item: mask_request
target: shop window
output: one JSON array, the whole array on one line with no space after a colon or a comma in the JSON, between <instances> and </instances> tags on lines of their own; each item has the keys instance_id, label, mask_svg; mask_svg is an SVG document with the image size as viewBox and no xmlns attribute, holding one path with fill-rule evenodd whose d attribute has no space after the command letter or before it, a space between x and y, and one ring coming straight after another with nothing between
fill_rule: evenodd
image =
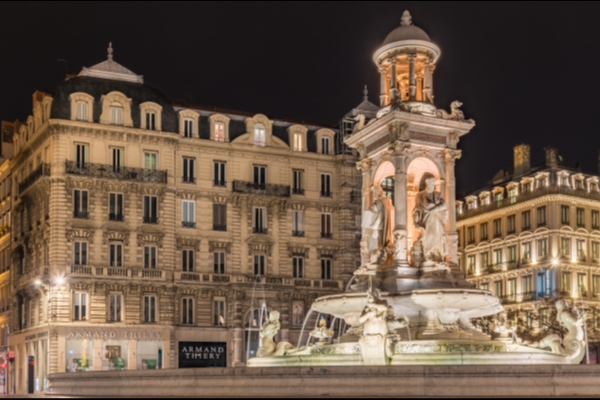
<instances>
[{"instance_id":1,"label":"shop window","mask_svg":"<svg viewBox=\"0 0 600 400\"><path fill-rule=\"evenodd\" d=\"M138 368L143 370L148 369L162 369L163 355L162 341L143 341L141 340L137 342L137 364Z\"/></svg>"},{"instance_id":2,"label":"shop window","mask_svg":"<svg viewBox=\"0 0 600 400\"><path fill-rule=\"evenodd\" d=\"M93 370L93 349L94 341L87 339L79 340L81 339L66 339L66 372L76 372Z\"/></svg>"},{"instance_id":3,"label":"shop window","mask_svg":"<svg viewBox=\"0 0 600 400\"><path fill-rule=\"evenodd\" d=\"M102 370L122 370L127 369L128 347L128 340L106 340L103 342L103 346L104 352L102 362Z\"/></svg>"}]
</instances>

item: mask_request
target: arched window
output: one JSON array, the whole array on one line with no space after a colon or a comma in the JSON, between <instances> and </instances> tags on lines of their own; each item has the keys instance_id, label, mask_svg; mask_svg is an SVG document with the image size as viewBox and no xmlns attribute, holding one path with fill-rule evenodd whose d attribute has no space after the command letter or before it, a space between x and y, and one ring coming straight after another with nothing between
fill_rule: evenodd
<instances>
[{"instance_id":1,"label":"arched window","mask_svg":"<svg viewBox=\"0 0 600 400\"><path fill-rule=\"evenodd\" d=\"M393 205L394 203L394 177L392 176L388 176L381 181L380 185L382 189L385 196L389 198L392 202Z\"/></svg>"}]
</instances>

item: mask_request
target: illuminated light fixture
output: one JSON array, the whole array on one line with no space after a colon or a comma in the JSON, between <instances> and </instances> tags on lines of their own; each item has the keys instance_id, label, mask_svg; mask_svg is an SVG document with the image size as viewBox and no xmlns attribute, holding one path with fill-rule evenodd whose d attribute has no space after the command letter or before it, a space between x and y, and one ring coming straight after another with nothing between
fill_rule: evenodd
<instances>
[{"instance_id":1,"label":"illuminated light fixture","mask_svg":"<svg viewBox=\"0 0 600 400\"><path fill-rule=\"evenodd\" d=\"M558 259L554 258L556 259L553 259L552 264L553 266L557 266L559 263Z\"/></svg>"},{"instance_id":2,"label":"illuminated light fixture","mask_svg":"<svg viewBox=\"0 0 600 400\"><path fill-rule=\"evenodd\" d=\"M42 281L40 279L36 279L34 282L34 284L38 286L42 284Z\"/></svg>"},{"instance_id":3,"label":"illuminated light fixture","mask_svg":"<svg viewBox=\"0 0 600 400\"><path fill-rule=\"evenodd\" d=\"M57 276L55 279L55 283L59 285L61 285L65 283L65 278L62 276Z\"/></svg>"}]
</instances>

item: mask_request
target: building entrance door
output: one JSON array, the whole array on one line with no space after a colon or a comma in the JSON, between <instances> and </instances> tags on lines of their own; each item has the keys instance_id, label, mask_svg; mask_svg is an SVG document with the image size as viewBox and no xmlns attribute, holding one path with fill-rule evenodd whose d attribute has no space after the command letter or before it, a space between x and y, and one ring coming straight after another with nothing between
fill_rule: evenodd
<instances>
[{"instance_id":1,"label":"building entrance door","mask_svg":"<svg viewBox=\"0 0 600 400\"><path fill-rule=\"evenodd\" d=\"M27 388L29 394L33 394L34 392L35 376L34 370L35 362L34 356L28 356L28 359Z\"/></svg>"}]
</instances>

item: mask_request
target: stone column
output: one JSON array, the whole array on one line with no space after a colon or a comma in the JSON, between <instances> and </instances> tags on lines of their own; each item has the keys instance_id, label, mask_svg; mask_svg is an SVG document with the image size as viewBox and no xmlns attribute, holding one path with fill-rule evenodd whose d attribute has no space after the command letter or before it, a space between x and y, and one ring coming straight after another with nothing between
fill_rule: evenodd
<instances>
[{"instance_id":1,"label":"stone column","mask_svg":"<svg viewBox=\"0 0 600 400\"><path fill-rule=\"evenodd\" d=\"M399 91L398 90L396 86L396 58L394 57L389 59L390 65L390 95L392 99L395 98L395 94Z\"/></svg>"},{"instance_id":2,"label":"stone column","mask_svg":"<svg viewBox=\"0 0 600 400\"><path fill-rule=\"evenodd\" d=\"M385 74L386 70L383 66L379 66L378 70L380 74L380 106L383 107L388 103L386 86L387 84L386 76ZM600 160L600 155L599 158Z\"/></svg>"},{"instance_id":3,"label":"stone column","mask_svg":"<svg viewBox=\"0 0 600 400\"><path fill-rule=\"evenodd\" d=\"M393 150L394 156L394 168L395 166L394 186L394 267L400 267L404 268L409 267L408 260L408 243L407 220L408 216L407 201L407 187L406 164L407 152L410 148L410 143L397 140L389 148Z\"/></svg>"},{"instance_id":4,"label":"stone column","mask_svg":"<svg viewBox=\"0 0 600 400\"><path fill-rule=\"evenodd\" d=\"M431 90L431 83L432 79L431 70L431 61L432 60L428 59L425 62L425 72L424 81L423 98L425 102L433 103L431 102L433 102Z\"/></svg>"},{"instance_id":5,"label":"stone column","mask_svg":"<svg viewBox=\"0 0 600 400\"><path fill-rule=\"evenodd\" d=\"M409 100L412 100L411 101L416 99L416 87L415 64L416 56L415 54L411 54L407 56L409 65Z\"/></svg>"},{"instance_id":6,"label":"stone column","mask_svg":"<svg viewBox=\"0 0 600 400\"><path fill-rule=\"evenodd\" d=\"M370 207L371 202L370 197L370 190L372 185L371 178L371 160L367 158L363 158L363 159L357 162L356 166L358 170L362 171L362 195L361 218L362 216L362 212L366 210ZM367 237L363 231L361 226L362 237L360 242L361 256L361 264L363 265L368 263L370 259L369 253L367 247Z\"/></svg>"},{"instance_id":7,"label":"stone column","mask_svg":"<svg viewBox=\"0 0 600 400\"><path fill-rule=\"evenodd\" d=\"M460 158L461 154L461 150L446 149L444 153L445 167L445 191L444 195L448 211L448 221L446 225L446 247L448 255L448 262L451 269L458 270L458 261L457 257L458 245L458 235L456 231L456 209L455 205L456 199L456 186L454 170L455 164L455 160Z\"/></svg>"},{"instance_id":8,"label":"stone column","mask_svg":"<svg viewBox=\"0 0 600 400\"><path fill-rule=\"evenodd\" d=\"M234 358L232 364L233 367L243 366L244 364L242 360L242 328L233 328L233 356Z\"/></svg>"},{"instance_id":9,"label":"stone column","mask_svg":"<svg viewBox=\"0 0 600 400\"><path fill-rule=\"evenodd\" d=\"M430 94L431 98L431 102L433 103L433 97L434 99L433 90L433 74L435 70L435 64L431 63L430 62L429 68L430 72L429 89Z\"/></svg>"}]
</instances>

